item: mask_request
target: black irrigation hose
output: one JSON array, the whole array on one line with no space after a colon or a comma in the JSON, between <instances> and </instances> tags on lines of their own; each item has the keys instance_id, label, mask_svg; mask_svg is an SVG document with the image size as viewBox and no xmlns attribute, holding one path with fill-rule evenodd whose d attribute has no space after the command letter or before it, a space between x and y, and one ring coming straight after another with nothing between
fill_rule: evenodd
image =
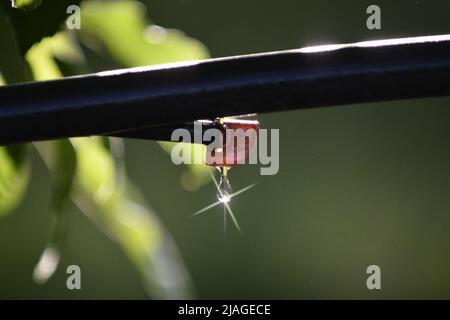
<instances>
[{"instance_id":1,"label":"black irrigation hose","mask_svg":"<svg viewBox=\"0 0 450 320\"><path fill-rule=\"evenodd\" d=\"M67 78L51 81L20 84L0 88L0 144L63 138L75 136L100 135L123 136L152 139L165 138L170 128L178 123L184 124L199 119L212 119L216 117L328 106L396 99L450 95L450 36L427 37L404 39L330 47L318 51L312 48L210 60L167 67L132 69Z\"/></svg>"}]
</instances>

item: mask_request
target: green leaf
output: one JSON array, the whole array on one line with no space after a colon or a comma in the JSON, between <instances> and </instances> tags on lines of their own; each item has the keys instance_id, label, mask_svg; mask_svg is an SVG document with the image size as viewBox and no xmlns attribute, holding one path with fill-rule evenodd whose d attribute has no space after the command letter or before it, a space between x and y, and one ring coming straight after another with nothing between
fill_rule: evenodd
<instances>
[{"instance_id":1,"label":"green leaf","mask_svg":"<svg viewBox=\"0 0 450 320\"><path fill-rule=\"evenodd\" d=\"M89 44L92 39L85 40L87 35L101 40L111 56L124 66L130 67L206 58L208 53L205 47L198 41L188 37L178 30L167 29L154 25L148 25L144 7L139 1L125 1L121 0L108 2L82 2L82 19L81 40Z\"/></svg>"},{"instance_id":2,"label":"green leaf","mask_svg":"<svg viewBox=\"0 0 450 320\"><path fill-rule=\"evenodd\" d=\"M77 157L77 177L78 185L97 203L101 205L106 204L110 200L115 189L115 169L113 160L107 149L103 145L100 137L94 137L92 138L78 138L72 139L76 149Z\"/></svg>"},{"instance_id":3,"label":"green leaf","mask_svg":"<svg viewBox=\"0 0 450 320\"><path fill-rule=\"evenodd\" d=\"M51 37L46 37L31 47L26 54L26 59L30 66L35 80L47 80L59 78L64 75L60 68L62 64L68 69L77 70L87 69L85 67L86 62L82 53L75 41L69 34L68 32L60 32Z\"/></svg>"},{"instance_id":4,"label":"green leaf","mask_svg":"<svg viewBox=\"0 0 450 320\"><path fill-rule=\"evenodd\" d=\"M61 211L64 204L69 198L71 192L76 170L76 155L73 146L69 140L61 140L54 142L54 148L53 163L51 166L51 170L53 179L53 198L52 203L57 211Z\"/></svg>"},{"instance_id":5,"label":"green leaf","mask_svg":"<svg viewBox=\"0 0 450 320\"><path fill-rule=\"evenodd\" d=\"M33 271L33 278L37 283L42 284L46 282L53 274L56 270L63 250L66 237L66 220L63 213L64 206L70 198L71 193L76 170L76 155L73 146L69 140L57 140L59 141L42 142L34 144L42 157L47 166L50 170L52 179L52 202L53 216L50 240L46 248L43 252Z\"/></svg>"},{"instance_id":6,"label":"green leaf","mask_svg":"<svg viewBox=\"0 0 450 320\"><path fill-rule=\"evenodd\" d=\"M25 10L33 10L40 6L40 5L42 1L40 0L11 0L11 3L13 7L18 9Z\"/></svg>"},{"instance_id":7,"label":"green leaf","mask_svg":"<svg viewBox=\"0 0 450 320\"><path fill-rule=\"evenodd\" d=\"M113 158L101 137L72 139L77 155L77 171L76 178L78 189L75 202L80 209L90 218L113 240L119 245L139 272L148 291L154 298L190 298L190 280L188 274L172 240L156 216L143 201L139 191L123 176L124 168L117 168Z\"/></svg>"},{"instance_id":8,"label":"green leaf","mask_svg":"<svg viewBox=\"0 0 450 320\"><path fill-rule=\"evenodd\" d=\"M74 147L68 139L61 140L35 143L35 145L51 173L52 193L52 206L57 212L61 211L64 205L70 197L76 171L76 162L77 160Z\"/></svg>"},{"instance_id":9,"label":"green leaf","mask_svg":"<svg viewBox=\"0 0 450 320\"><path fill-rule=\"evenodd\" d=\"M34 80L47 80L56 79L62 77L62 74L59 68L54 59L53 50L53 37L49 38L45 38L38 43L34 44L28 51L26 55L26 59L28 62L32 71Z\"/></svg>"},{"instance_id":10,"label":"green leaf","mask_svg":"<svg viewBox=\"0 0 450 320\"><path fill-rule=\"evenodd\" d=\"M13 145L15 146L4 147L0 147L0 216L5 215L13 210L20 202L23 197L29 178L30 167L28 158L26 145Z\"/></svg>"}]
</instances>

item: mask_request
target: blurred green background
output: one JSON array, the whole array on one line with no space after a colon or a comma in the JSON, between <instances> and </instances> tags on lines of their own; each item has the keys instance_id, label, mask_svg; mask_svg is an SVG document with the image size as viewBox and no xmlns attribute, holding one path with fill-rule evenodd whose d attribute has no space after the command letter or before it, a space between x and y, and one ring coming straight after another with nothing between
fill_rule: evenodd
<instances>
[{"instance_id":1,"label":"blurred green background","mask_svg":"<svg viewBox=\"0 0 450 320\"><path fill-rule=\"evenodd\" d=\"M217 208L200 217L190 218L190 214L215 201L215 189L212 182L196 191L188 191L179 183L186 169L174 165L156 142L125 140L125 161L129 177L140 188L147 202L164 224L177 245L193 283L195 298L273 298L277 299L330 298L450 298L450 98L431 98L262 115L258 116L263 128L280 128L280 172L274 176L260 176L257 166L243 166L232 170L230 178L235 190L255 182L258 186L231 201L243 231L243 236L230 227L224 238L221 209ZM205 0L146 0L147 22L180 30L204 44L212 57L285 49L328 43L361 41L370 39L450 33L450 3L446 1L376 1L382 10L382 31L368 31L365 26L365 10L371 1L232 0L224 2ZM32 279L33 269L47 243L51 224L49 201L52 192L48 170L37 154L32 152L33 168L25 199L13 213L0 219L0 298L149 298L139 275L126 255L70 203L65 210L68 221L67 240L60 265L53 277L44 285L35 284ZM112 59L114 47L124 45L116 38L116 44L105 43L110 55L94 54L84 47L91 71L125 66L128 60ZM65 268L71 264L80 265L82 272L82 290L67 291ZM382 274L382 291L369 291L366 286L366 267L372 264L380 265ZM184 60L182 54L173 58Z\"/></svg>"}]
</instances>

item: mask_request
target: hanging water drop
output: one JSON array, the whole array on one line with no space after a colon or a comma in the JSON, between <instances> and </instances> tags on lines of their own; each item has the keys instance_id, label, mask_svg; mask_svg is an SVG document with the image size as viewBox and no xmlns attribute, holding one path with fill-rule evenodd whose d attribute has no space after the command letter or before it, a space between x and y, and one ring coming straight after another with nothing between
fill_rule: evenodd
<instances>
[{"instance_id":1,"label":"hanging water drop","mask_svg":"<svg viewBox=\"0 0 450 320\"><path fill-rule=\"evenodd\" d=\"M228 174L228 170L230 170L226 167L218 167L218 169L220 173L220 180L217 193L217 197L220 202L224 203L228 203L231 199L232 190L231 185L229 181Z\"/></svg>"}]
</instances>

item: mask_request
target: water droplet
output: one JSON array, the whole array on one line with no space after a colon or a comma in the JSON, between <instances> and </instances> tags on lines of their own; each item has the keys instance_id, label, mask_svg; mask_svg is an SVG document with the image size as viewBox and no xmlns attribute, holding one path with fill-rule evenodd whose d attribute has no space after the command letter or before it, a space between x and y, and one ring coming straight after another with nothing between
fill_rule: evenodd
<instances>
[{"instance_id":1,"label":"water droplet","mask_svg":"<svg viewBox=\"0 0 450 320\"><path fill-rule=\"evenodd\" d=\"M223 203L228 203L231 199L232 190L231 185L228 178L228 171L229 169L225 167L219 167L220 175L220 180L217 195L218 200Z\"/></svg>"}]
</instances>

